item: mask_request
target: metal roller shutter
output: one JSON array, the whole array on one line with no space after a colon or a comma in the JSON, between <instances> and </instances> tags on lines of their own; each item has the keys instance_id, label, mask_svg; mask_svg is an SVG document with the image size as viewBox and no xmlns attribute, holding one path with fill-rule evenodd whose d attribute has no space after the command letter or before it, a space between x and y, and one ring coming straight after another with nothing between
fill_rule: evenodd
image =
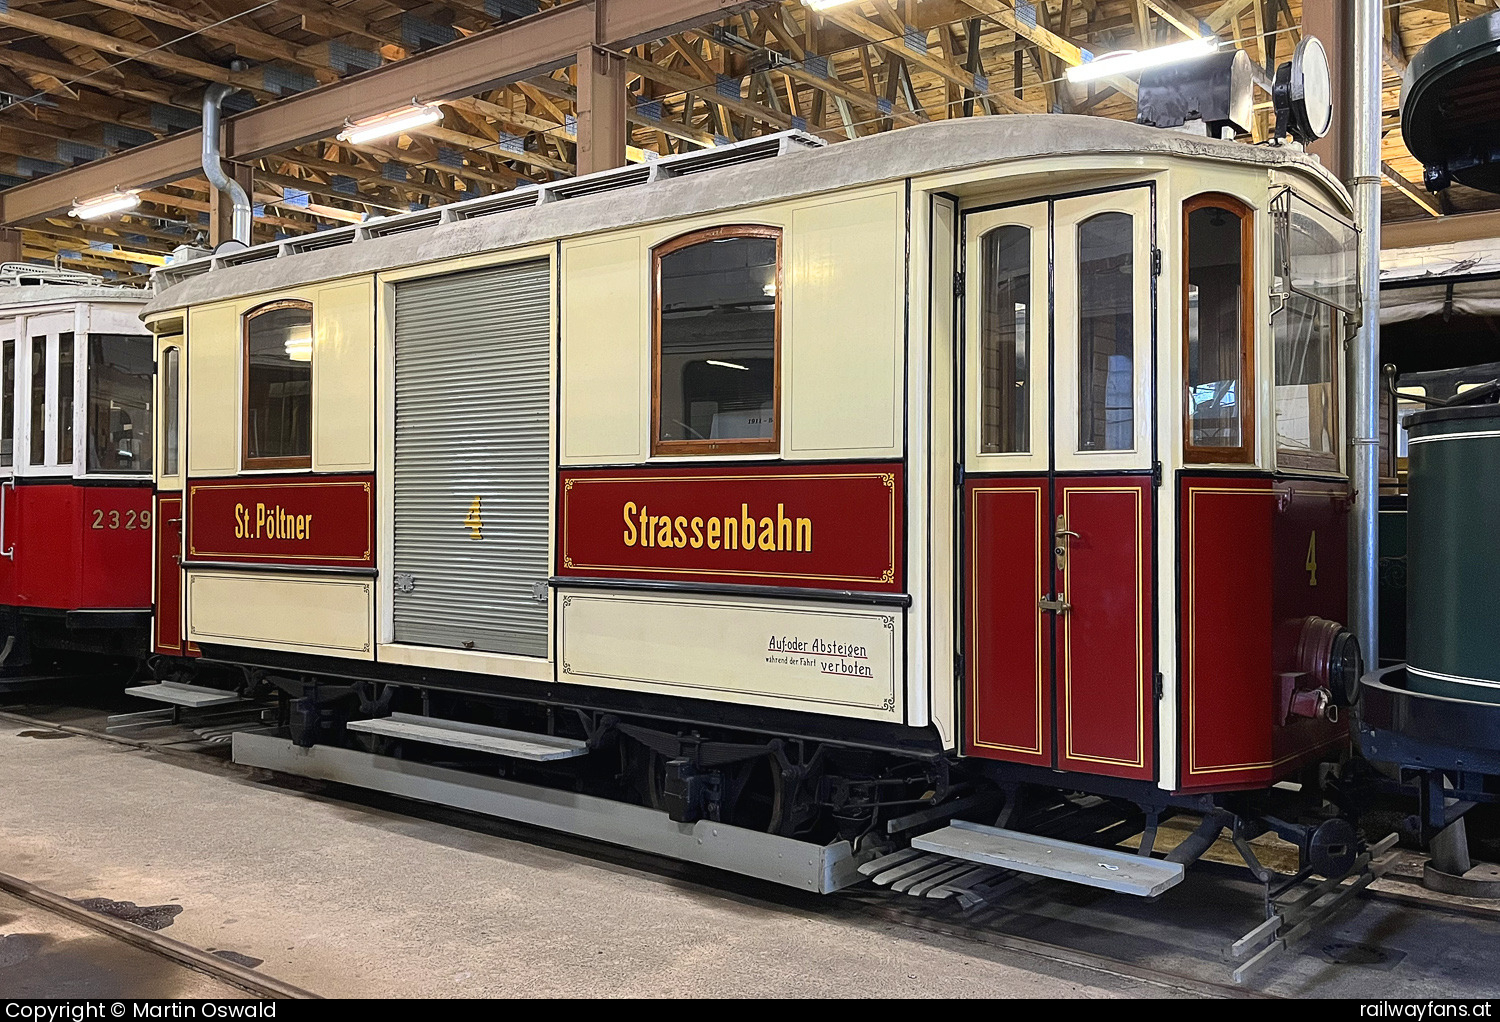
<instances>
[{"instance_id":1,"label":"metal roller shutter","mask_svg":"<svg viewBox=\"0 0 1500 1022\"><path fill-rule=\"evenodd\" d=\"M394 637L397 642L543 657L548 653L546 582L549 572L548 509L551 475L549 452L549 371L551 294L548 263L538 261L397 283L395 308Z\"/></svg>"}]
</instances>

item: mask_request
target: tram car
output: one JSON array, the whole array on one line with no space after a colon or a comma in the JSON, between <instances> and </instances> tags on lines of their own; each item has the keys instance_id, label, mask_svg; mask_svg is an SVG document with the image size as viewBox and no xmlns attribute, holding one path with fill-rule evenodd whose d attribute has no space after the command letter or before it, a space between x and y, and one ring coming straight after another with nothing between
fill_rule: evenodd
<instances>
[{"instance_id":1,"label":"tram car","mask_svg":"<svg viewBox=\"0 0 1500 1022\"><path fill-rule=\"evenodd\" d=\"M151 561L153 542L153 338L139 320L147 290L110 285L94 275L20 263L0 264L0 618L0 690L30 687L81 665L79 657L111 657L127 664L147 654L152 610Z\"/></svg>"},{"instance_id":2,"label":"tram car","mask_svg":"<svg viewBox=\"0 0 1500 1022\"><path fill-rule=\"evenodd\" d=\"M1343 704L1359 678L1358 647L1348 630L1344 343L1355 302L1355 235L1345 188L1297 145L1259 146L1078 115L938 122L831 146L794 132L165 266L143 317L156 336L160 378L155 652L233 666L282 695L281 730L235 736L237 760L447 799L457 777L514 813L513 780L561 790L543 823L593 797L667 811L672 821L867 847L953 815L986 828L1028 785L1098 794L1158 816L1186 807L1224 824L1253 835L1267 791L1348 750Z\"/></svg>"}]
</instances>

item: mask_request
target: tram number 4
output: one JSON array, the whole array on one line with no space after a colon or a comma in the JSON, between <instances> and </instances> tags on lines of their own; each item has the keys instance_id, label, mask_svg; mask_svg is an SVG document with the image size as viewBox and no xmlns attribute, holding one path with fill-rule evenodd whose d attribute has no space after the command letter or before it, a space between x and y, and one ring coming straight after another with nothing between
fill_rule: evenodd
<instances>
[{"instance_id":1,"label":"tram number 4","mask_svg":"<svg viewBox=\"0 0 1500 1022\"><path fill-rule=\"evenodd\" d=\"M1317 587L1317 563L1316 540L1316 531L1314 530L1310 537L1304 568L1309 574L1308 585L1312 587Z\"/></svg>"},{"instance_id":2,"label":"tram number 4","mask_svg":"<svg viewBox=\"0 0 1500 1022\"><path fill-rule=\"evenodd\" d=\"M482 496L476 496L473 501L463 521L463 525L471 531L471 538L475 540L481 540L483 524L482 515Z\"/></svg>"},{"instance_id":3,"label":"tram number 4","mask_svg":"<svg viewBox=\"0 0 1500 1022\"><path fill-rule=\"evenodd\" d=\"M123 513L118 510L95 509L93 513L92 530L149 529L151 525L151 512L130 510Z\"/></svg>"}]
</instances>

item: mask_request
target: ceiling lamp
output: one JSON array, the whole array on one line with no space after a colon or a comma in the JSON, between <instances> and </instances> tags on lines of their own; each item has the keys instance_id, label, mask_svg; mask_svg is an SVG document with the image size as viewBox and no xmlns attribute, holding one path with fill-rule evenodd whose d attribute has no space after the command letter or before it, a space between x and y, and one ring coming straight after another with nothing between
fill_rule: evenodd
<instances>
[{"instance_id":1,"label":"ceiling lamp","mask_svg":"<svg viewBox=\"0 0 1500 1022\"><path fill-rule=\"evenodd\" d=\"M355 121L346 120L344 130L337 136L338 140L356 145L399 134L420 126L441 121L443 114L441 108L434 104L423 104L414 99L410 105L392 111Z\"/></svg>"},{"instance_id":2,"label":"ceiling lamp","mask_svg":"<svg viewBox=\"0 0 1500 1022\"><path fill-rule=\"evenodd\" d=\"M76 200L70 211L70 215L85 220L92 220L138 207L141 201L137 192L117 190L106 194L85 200Z\"/></svg>"},{"instance_id":3,"label":"ceiling lamp","mask_svg":"<svg viewBox=\"0 0 1500 1022\"><path fill-rule=\"evenodd\" d=\"M1148 68L1199 58L1217 51L1218 41L1212 36L1144 50L1113 52L1067 69L1066 75L1069 82L1078 83L1139 71Z\"/></svg>"}]
</instances>

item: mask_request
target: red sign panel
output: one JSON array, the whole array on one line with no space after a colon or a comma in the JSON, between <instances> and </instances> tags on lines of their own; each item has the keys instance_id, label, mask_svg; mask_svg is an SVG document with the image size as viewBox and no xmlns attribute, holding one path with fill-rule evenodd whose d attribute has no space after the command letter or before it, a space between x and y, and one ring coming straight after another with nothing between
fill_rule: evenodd
<instances>
[{"instance_id":1,"label":"red sign panel","mask_svg":"<svg viewBox=\"0 0 1500 1022\"><path fill-rule=\"evenodd\" d=\"M849 590L902 592L902 470L899 464L657 468L563 471L560 478L558 574L566 576L625 578Z\"/></svg>"},{"instance_id":2,"label":"red sign panel","mask_svg":"<svg viewBox=\"0 0 1500 1022\"><path fill-rule=\"evenodd\" d=\"M257 477L189 483L187 497L188 561L204 561L359 567L373 567L374 527L373 481L371 476Z\"/></svg>"}]
</instances>

